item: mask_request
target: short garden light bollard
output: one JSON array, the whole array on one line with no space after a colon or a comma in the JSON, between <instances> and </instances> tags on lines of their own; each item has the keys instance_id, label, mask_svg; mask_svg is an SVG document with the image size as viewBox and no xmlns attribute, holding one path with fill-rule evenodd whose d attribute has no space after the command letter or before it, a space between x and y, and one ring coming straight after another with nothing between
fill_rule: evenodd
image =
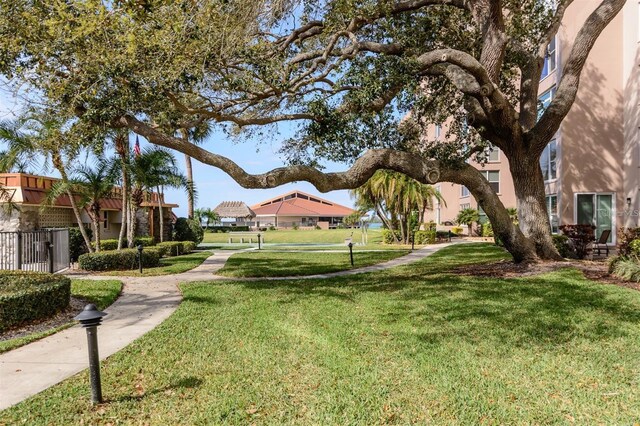
<instances>
[{"instance_id":1,"label":"short garden light bollard","mask_svg":"<svg viewBox=\"0 0 640 426\"><path fill-rule=\"evenodd\" d=\"M139 269L140 274L144 273L143 272L142 258L143 246L142 244L141 244L137 246L138 253L138 257Z\"/></svg>"},{"instance_id":2,"label":"short garden light bollard","mask_svg":"<svg viewBox=\"0 0 640 426\"><path fill-rule=\"evenodd\" d=\"M450 229L448 232L448 241L451 242L452 237L452 233Z\"/></svg>"},{"instance_id":3,"label":"short garden light bollard","mask_svg":"<svg viewBox=\"0 0 640 426\"><path fill-rule=\"evenodd\" d=\"M413 251L415 247L415 230L413 230L412 233L412 245L411 250Z\"/></svg>"},{"instance_id":4,"label":"short garden light bollard","mask_svg":"<svg viewBox=\"0 0 640 426\"><path fill-rule=\"evenodd\" d=\"M261 247L261 234L259 233L257 234L258 244L258 248L260 251Z\"/></svg>"},{"instance_id":5,"label":"short garden light bollard","mask_svg":"<svg viewBox=\"0 0 640 426\"><path fill-rule=\"evenodd\" d=\"M353 251L353 243L351 242L350 241L348 245L350 253L350 258L351 266L354 266Z\"/></svg>"},{"instance_id":6,"label":"short garden light bollard","mask_svg":"<svg viewBox=\"0 0 640 426\"><path fill-rule=\"evenodd\" d=\"M99 311L94 304L88 304L81 313L74 318L86 329L88 345L89 361L90 376L92 399L92 404L102 403L102 395L100 375L100 369L97 336L97 329L106 313Z\"/></svg>"}]
</instances>

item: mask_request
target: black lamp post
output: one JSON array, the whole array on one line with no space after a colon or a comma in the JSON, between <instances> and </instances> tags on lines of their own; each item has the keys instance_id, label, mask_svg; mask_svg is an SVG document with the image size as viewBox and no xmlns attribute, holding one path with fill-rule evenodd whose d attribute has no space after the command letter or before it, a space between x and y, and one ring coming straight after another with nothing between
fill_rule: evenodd
<instances>
[{"instance_id":1,"label":"black lamp post","mask_svg":"<svg viewBox=\"0 0 640 426\"><path fill-rule=\"evenodd\" d=\"M261 234L259 233L257 234L258 244L258 248L260 251L261 247Z\"/></svg>"},{"instance_id":2,"label":"black lamp post","mask_svg":"<svg viewBox=\"0 0 640 426\"><path fill-rule=\"evenodd\" d=\"M352 268L354 266L353 251L353 243L351 242L349 242L348 245L350 253L350 260Z\"/></svg>"},{"instance_id":3,"label":"black lamp post","mask_svg":"<svg viewBox=\"0 0 640 426\"><path fill-rule=\"evenodd\" d=\"M411 239L412 239L411 244L412 245L411 250L413 251L415 247L415 230L416 229L412 230L412 234Z\"/></svg>"},{"instance_id":4,"label":"black lamp post","mask_svg":"<svg viewBox=\"0 0 640 426\"><path fill-rule=\"evenodd\" d=\"M92 400L92 404L102 403L102 394L100 376L100 369L98 348L97 335L97 329L106 313L99 311L94 304L88 304L81 313L74 318L86 329L88 345L89 363Z\"/></svg>"},{"instance_id":5,"label":"black lamp post","mask_svg":"<svg viewBox=\"0 0 640 426\"><path fill-rule=\"evenodd\" d=\"M137 245L138 255L139 271L141 275L143 272L142 255L143 249L143 245L141 244Z\"/></svg>"}]
</instances>

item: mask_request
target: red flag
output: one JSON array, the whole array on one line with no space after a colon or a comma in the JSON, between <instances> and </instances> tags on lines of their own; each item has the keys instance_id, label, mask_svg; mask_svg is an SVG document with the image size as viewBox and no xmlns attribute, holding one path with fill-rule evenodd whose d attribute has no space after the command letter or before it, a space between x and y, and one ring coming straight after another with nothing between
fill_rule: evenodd
<instances>
[{"instance_id":1,"label":"red flag","mask_svg":"<svg viewBox=\"0 0 640 426\"><path fill-rule=\"evenodd\" d=\"M136 141L134 147L134 153L137 158L141 153L141 152L138 135L136 135Z\"/></svg>"}]
</instances>

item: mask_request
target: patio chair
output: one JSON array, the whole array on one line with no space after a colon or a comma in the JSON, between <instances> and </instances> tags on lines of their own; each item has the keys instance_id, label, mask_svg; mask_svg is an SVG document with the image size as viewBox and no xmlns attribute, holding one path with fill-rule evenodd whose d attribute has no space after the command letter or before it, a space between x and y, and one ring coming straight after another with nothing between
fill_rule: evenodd
<instances>
[{"instance_id":1,"label":"patio chair","mask_svg":"<svg viewBox=\"0 0 640 426\"><path fill-rule=\"evenodd\" d=\"M598 255L602 254L601 253L601 249L607 250L606 251L606 256L610 255L609 254L609 248L607 242L611 233L611 230L603 230L599 238L592 243L592 247L593 252L598 251Z\"/></svg>"}]
</instances>

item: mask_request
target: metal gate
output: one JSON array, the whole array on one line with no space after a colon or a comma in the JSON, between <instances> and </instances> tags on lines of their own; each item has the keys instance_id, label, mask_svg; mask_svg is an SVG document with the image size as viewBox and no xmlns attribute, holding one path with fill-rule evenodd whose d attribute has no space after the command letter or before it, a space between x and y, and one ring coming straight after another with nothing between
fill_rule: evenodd
<instances>
[{"instance_id":1,"label":"metal gate","mask_svg":"<svg viewBox=\"0 0 640 426\"><path fill-rule=\"evenodd\" d=\"M63 229L53 229L23 232L0 232L0 269L7 270L18 270L56 273L68 268L70 263L69 242L69 231L67 227Z\"/></svg>"}]
</instances>

